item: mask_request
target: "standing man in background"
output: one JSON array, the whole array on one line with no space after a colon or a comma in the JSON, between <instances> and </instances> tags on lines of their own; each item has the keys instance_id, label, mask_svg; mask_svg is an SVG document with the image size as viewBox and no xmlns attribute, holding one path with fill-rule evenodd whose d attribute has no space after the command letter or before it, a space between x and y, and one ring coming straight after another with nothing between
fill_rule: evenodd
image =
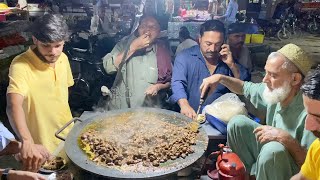
<instances>
[{"instance_id":1,"label":"standing man in background","mask_svg":"<svg viewBox=\"0 0 320 180\"><path fill-rule=\"evenodd\" d=\"M249 72L251 72L253 67L252 62L250 55L250 52L247 46L244 44L245 40L246 32L246 28L245 24L241 23L233 23L228 26L228 32L227 30L228 36L228 43L230 47L232 54L234 60L243 66L248 69Z\"/></svg>"},{"instance_id":2,"label":"standing man in background","mask_svg":"<svg viewBox=\"0 0 320 180\"><path fill-rule=\"evenodd\" d=\"M208 13L214 16L218 15L217 14L218 6L218 1L216 0L209 0L208 9Z\"/></svg>"},{"instance_id":3,"label":"standing man in background","mask_svg":"<svg viewBox=\"0 0 320 180\"><path fill-rule=\"evenodd\" d=\"M183 26L180 28L179 35L179 39L180 43L177 48L176 51L175 55L176 57L178 53L185 49L187 49L193 46L195 46L199 44L191 38L193 37L190 36L190 32L188 31L187 27Z\"/></svg>"},{"instance_id":4,"label":"standing man in background","mask_svg":"<svg viewBox=\"0 0 320 180\"><path fill-rule=\"evenodd\" d=\"M214 16L214 19L222 20L224 21L226 26L227 26L232 23L236 22L236 16L238 9L238 5L237 0L230 0L230 2L228 4L227 9L225 14L221 16Z\"/></svg>"}]
</instances>

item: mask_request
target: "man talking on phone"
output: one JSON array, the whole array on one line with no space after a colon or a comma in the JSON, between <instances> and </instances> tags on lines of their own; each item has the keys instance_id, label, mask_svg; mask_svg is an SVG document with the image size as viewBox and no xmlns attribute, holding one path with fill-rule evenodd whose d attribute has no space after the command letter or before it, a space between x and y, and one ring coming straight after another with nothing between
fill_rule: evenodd
<instances>
[{"instance_id":1,"label":"man talking on phone","mask_svg":"<svg viewBox=\"0 0 320 180\"><path fill-rule=\"evenodd\" d=\"M214 74L221 74L247 81L251 79L249 72L243 67L234 61L228 44L224 44L225 34L225 28L222 22L215 20L209 20L202 24L200 28L199 46L194 46L179 53L175 60L171 85L173 94L170 98L171 103L177 103L180 107L180 112L185 115L191 118L196 118L196 111L200 102L200 86L204 78L206 78ZM213 93L210 92L210 96L208 96L203 104L203 107L208 104L212 103L217 98L226 93L230 92L227 88L220 84L219 87L215 89Z\"/></svg>"}]
</instances>

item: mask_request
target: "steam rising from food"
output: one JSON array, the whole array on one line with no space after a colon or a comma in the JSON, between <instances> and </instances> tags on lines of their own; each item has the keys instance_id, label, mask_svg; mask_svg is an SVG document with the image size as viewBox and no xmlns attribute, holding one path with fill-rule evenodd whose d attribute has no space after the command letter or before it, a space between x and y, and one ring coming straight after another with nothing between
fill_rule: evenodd
<instances>
[{"instance_id":1,"label":"steam rising from food","mask_svg":"<svg viewBox=\"0 0 320 180\"><path fill-rule=\"evenodd\" d=\"M111 166L126 166L130 165L141 164L146 167L159 166L169 160L174 160L178 158L185 158L194 151L190 145L195 145L197 134L186 128L175 125L161 120L157 114L151 113L141 113L141 114L125 113L121 114L121 115L100 121L86 128L85 129L80 136L79 142L83 150L88 154L89 158L100 165Z\"/></svg>"}]
</instances>

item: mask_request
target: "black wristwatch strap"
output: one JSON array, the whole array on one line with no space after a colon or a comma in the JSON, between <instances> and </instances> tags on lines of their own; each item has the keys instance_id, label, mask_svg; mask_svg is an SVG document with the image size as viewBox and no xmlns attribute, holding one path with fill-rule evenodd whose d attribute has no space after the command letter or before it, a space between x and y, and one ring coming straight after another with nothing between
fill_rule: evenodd
<instances>
[{"instance_id":1,"label":"black wristwatch strap","mask_svg":"<svg viewBox=\"0 0 320 180\"><path fill-rule=\"evenodd\" d=\"M6 168L2 173L1 180L7 180L8 174L11 169L12 171L12 168Z\"/></svg>"}]
</instances>

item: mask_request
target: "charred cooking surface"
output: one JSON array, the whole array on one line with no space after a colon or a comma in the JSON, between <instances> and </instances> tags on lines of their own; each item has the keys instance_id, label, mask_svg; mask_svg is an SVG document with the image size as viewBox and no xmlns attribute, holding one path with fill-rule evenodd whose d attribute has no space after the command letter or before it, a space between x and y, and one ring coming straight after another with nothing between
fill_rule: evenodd
<instances>
[{"instance_id":1,"label":"charred cooking surface","mask_svg":"<svg viewBox=\"0 0 320 180\"><path fill-rule=\"evenodd\" d=\"M81 133L79 141L82 149L86 152L90 159L100 165L117 167L121 169L134 170L134 169L128 167L158 167L170 160L175 160L178 158L186 158L189 154L194 153L192 146L196 144L196 140L197 134L185 128L163 121L157 116L151 113L138 115L137 114L125 113L120 116L109 119L102 120L90 125Z\"/></svg>"}]
</instances>

